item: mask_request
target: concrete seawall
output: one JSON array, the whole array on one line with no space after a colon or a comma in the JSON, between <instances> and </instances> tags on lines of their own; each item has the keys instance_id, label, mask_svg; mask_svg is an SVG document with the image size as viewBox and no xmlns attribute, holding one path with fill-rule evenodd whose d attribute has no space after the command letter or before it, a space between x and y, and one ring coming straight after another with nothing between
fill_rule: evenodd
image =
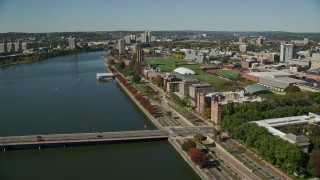
<instances>
[{"instance_id":1,"label":"concrete seawall","mask_svg":"<svg viewBox=\"0 0 320 180\"><path fill-rule=\"evenodd\" d=\"M182 157L189 165L197 174L201 179L205 180L209 180L209 179L205 173L203 173L203 171L196 165L192 162L186 153L182 150L177 142L175 142L175 140L169 137L168 140L170 143Z\"/></svg>"}]
</instances>

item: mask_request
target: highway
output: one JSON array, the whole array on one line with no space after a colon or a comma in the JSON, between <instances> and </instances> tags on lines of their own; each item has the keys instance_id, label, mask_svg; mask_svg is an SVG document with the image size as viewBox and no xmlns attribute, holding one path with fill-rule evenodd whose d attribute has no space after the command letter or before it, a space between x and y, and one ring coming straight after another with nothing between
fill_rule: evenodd
<instances>
[{"instance_id":1,"label":"highway","mask_svg":"<svg viewBox=\"0 0 320 180\"><path fill-rule=\"evenodd\" d=\"M40 135L16 136L0 137L0 146L5 146L26 145L45 144L68 143L94 142L98 142L124 140L152 139L167 138L169 134L165 131L161 130L143 130L141 131L134 131L112 132L106 132L88 133L66 134L62 134Z\"/></svg>"},{"instance_id":2,"label":"highway","mask_svg":"<svg viewBox=\"0 0 320 180\"><path fill-rule=\"evenodd\" d=\"M213 147L209 149L213 151L214 151L216 155L219 159L223 161L223 163L230 167L231 168L233 172L237 173L239 177L240 177L243 179L249 179L256 180L261 179L253 173L251 171L238 161L236 160L230 155L222 150L221 148L217 147Z\"/></svg>"},{"instance_id":3,"label":"highway","mask_svg":"<svg viewBox=\"0 0 320 180\"><path fill-rule=\"evenodd\" d=\"M169 128L169 132L170 131L176 135L184 137L192 136L196 134L201 134L205 136L214 134L213 133L213 126L188 126L184 127L173 127Z\"/></svg>"}]
</instances>

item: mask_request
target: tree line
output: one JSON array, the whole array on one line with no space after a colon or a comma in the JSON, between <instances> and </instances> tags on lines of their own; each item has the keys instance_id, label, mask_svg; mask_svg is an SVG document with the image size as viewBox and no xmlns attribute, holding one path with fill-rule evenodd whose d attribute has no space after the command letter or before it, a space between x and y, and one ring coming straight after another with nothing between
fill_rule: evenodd
<instances>
[{"instance_id":1,"label":"tree line","mask_svg":"<svg viewBox=\"0 0 320 180\"><path fill-rule=\"evenodd\" d=\"M283 140L280 137L271 135L267 129L250 122L265 119L285 117L292 116L305 115L311 112L316 112L320 110L319 99L320 101L320 93L310 93L300 92L298 93L289 93L284 96L276 95L264 95L265 101L260 103L257 102L240 104L230 104L222 106L222 115L223 119L221 123L222 129L229 132L231 136L241 141L254 150L258 151L260 155L273 164L276 165L285 171L290 173L303 174L311 173L316 175L310 171L315 168L310 166L310 162L311 158L306 154L296 145ZM319 133L312 137L314 139L320 139L320 128L319 130L313 130ZM316 141L311 139L311 143ZM320 175L320 167L319 170Z\"/></svg>"}]
</instances>

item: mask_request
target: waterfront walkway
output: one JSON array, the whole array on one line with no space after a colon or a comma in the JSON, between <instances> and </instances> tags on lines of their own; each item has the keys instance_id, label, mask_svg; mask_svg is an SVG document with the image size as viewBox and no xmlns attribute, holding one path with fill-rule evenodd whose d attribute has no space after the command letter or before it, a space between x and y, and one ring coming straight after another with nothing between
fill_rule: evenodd
<instances>
[{"instance_id":1,"label":"waterfront walkway","mask_svg":"<svg viewBox=\"0 0 320 180\"><path fill-rule=\"evenodd\" d=\"M62 144L64 145L82 143L97 143L121 141L133 141L146 140L167 139L168 135L167 131L161 130L142 130L140 131L133 131L111 132L84 133L68 134L62 134L40 135L16 136L0 137L0 147L4 149L7 148L13 148L17 146L28 146L28 145L32 146L56 144Z\"/></svg>"}]
</instances>

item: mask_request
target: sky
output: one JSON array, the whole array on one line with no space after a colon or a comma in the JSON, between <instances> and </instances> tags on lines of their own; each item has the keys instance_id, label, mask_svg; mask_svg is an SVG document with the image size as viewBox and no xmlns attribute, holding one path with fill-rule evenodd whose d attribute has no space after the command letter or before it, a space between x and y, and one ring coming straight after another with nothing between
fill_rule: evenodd
<instances>
[{"instance_id":1,"label":"sky","mask_svg":"<svg viewBox=\"0 0 320 180\"><path fill-rule=\"evenodd\" d=\"M137 30L141 31L148 30L154 31L165 30L193 30L216 31L278 31L301 32L320 32L320 0L89 0L0 0L0 33L9 32L62 32L85 31L107 31L124 30L133 31Z\"/></svg>"}]
</instances>

